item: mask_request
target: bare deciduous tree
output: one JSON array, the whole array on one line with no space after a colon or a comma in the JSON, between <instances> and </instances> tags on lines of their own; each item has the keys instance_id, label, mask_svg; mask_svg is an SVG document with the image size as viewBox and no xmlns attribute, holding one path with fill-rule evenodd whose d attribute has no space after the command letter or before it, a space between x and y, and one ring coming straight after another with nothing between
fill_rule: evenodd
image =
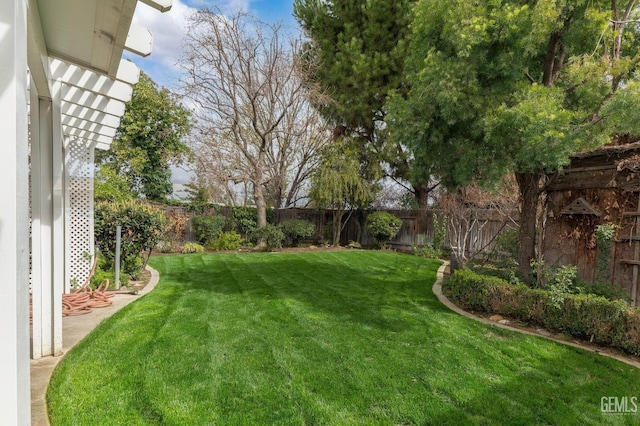
<instances>
[{"instance_id":1,"label":"bare deciduous tree","mask_svg":"<svg viewBox=\"0 0 640 426\"><path fill-rule=\"evenodd\" d=\"M319 148L329 140L325 125L308 101L313 92L301 79L300 61L296 54L296 41L285 33L281 26L262 23L241 12L227 19L219 10L205 8L192 16L186 39L186 49L180 64L184 71L183 86L186 96L194 102L198 132L192 147L196 158L196 173L208 175L204 180L226 187L228 197L233 198L234 187L249 184L258 213L258 226L265 226L267 202L277 207L295 204L302 196L300 192L318 155Z\"/></svg>"},{"instance_id":2,"label":"bare deciduous tree","mask_svg":"<svg viewBox=\"0 0 640 426\"><path fill-rule=\"evenodd\" d=\"M482 253L493 244L497 236L506 229L518 227L518 220L514 216L517 211L518 202L514 179L510 176L506 176L498 187L490 192L475 185L460 188L455 192L442 194L438 199L437 204L439 209L443 210L447 221L447 238L452 251L452 261L459 267L464 267L466 263ZM493 229L485 231L485 227L491 224ZM498 223L499 229L494 228Z\"/></svg>"}]
</instances>

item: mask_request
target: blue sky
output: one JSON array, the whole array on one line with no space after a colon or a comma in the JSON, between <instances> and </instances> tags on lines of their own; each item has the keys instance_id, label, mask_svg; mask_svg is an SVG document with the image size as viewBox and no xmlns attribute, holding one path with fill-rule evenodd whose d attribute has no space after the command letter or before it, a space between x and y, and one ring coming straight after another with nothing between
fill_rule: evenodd
<instances>
[{"instance_id":1,"label":"blue sky","mask_svg":"<svg viewBox=\"0 0 640 426\"><path fill-rule=\"evenodd\" d=\"M180 56L182 38L188 15L200 6L217 6L226 13L232 13L241 9L246 10L264 21L271 22L281 22L288 26L296 28L297 24L292 15L293 11L293 0L173 0L172 10L163 14L139 1L134 18L134 23L149 29L153 33L154 39L153 51L146 59L125 52L125 58L130 59L136 63L140 69L150 76L157 83L165 87L172 88L176 86L179 76L179 72L176 64Z\"/></svg>"}]
</instances>

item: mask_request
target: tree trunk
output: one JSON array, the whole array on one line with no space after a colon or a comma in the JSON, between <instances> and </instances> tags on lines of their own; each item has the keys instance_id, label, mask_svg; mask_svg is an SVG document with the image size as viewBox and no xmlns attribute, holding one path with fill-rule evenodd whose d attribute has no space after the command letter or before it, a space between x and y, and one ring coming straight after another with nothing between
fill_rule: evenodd
<instances>
[{"instance_id":1,"label":"tree trunk","mask_svg":"<svg viewBox=\"0 0 640 426\"><path fill-rule=\"evenodd\" d=\"M344 212L343 209L333 209L333 240L332 245L339 248L340 242L340 237L342 226L342 217Z\"/></svg>"},{"instance_id":2,"label":"tree trunk","mask_svg":"<svg viewBox=\"0 0 640 426\"><path fill-rule=\"evenodd\" d=\"M517 258L519 271L525 279L531 275L531 260L535 259L536 227L540 190L540 183L542 176L542 172L538 171L533 173L515 173L520 195L520 225L518 239L518 254Z\"/></svg>"},{"instance_id":3,"label":"tree trunk","mask_svg":"<svg viewBox=\"0 0 640 426\"><path fill-rule=\"evenodd\" d=\"M253 184L254 188L254 200L256 205L257 213L257 227L259 228L263 227L267 224L266 215L266 203L264 193L264 189L262 185L262 173L257 173L259 176L255 179Z\"/></svg>"},{"instance_id":4,"label":"tree trunk","mask_svg":"<svg viewBox=\"0 0 640 426\"><path fill-rule=\"evenodd\" d=\"M428 206L428 196L431 190L427 184L420 184L416 185L413 185L413 188L416 200L420 209L426 209Z\"/></svg>"}]
</instances>

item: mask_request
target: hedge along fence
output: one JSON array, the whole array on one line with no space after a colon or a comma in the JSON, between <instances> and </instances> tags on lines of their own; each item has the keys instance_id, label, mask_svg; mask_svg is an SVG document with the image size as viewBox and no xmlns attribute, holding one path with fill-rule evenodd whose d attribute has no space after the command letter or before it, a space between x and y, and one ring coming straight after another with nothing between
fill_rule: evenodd
<instances>
[{"instance_id":1,"label":"hedge along fence","mask_svg":"<svg viewBox=\"0 0 640 426\"><path fill-rule=\"evenodd\" d=\"M518 212L487 208L462 208L457 211L455 219L457 226L446 226L446 234L444 240L444 247L465 247L467 255L489 251L495 248L496 237L511 228L515 227L518 220ZM438 224L451 214L446 211L437 209L397 210L381 210L395 215L403 221L398 233L387 243L395 250L410 252L414 246L421 246L434 243L438 238ZM185 206L173 206L154 204L168 215L185 215L189 217L217 215L229 218L238 226L237 232L246 236L247 227L255 226L256 208L249 206L210 206L197 213ZM281 209L267 209L268 222L277 225L290 220L302 220L313 224L315 228L315 235L307 238L316 242L327 241L326 231L332 227L332 211L307 208L283 208ZM348 245L352 240L364 246L376 246L376 240L366 229L366 217L376 211L356 211L345 213L345 221L340 240L340 245ZM190 219L184 226L185 242L198 241L193 224Z\"/></svg>"},{"instance_id":2,"label":"hedge along fence","mask_svg":"<svg viewBox=\"0 0 640 426\"><path fill-rule=\"evenodd\" d=\"M444 219L446 211L433 209L423 209L419 210L383 210L400 218L402 222L398 234L388 242L393 248L403 251L410 251L413 245L433 244L438 231L435 223ZM469 221L469 229L463 233L466 239L465 246L470 253L493 249L495 237L509 228L515 226L510 217L517 217L517 212L502 212L497 210L468 208L460 213L474 219ZM268 209L269 223L278 224L292 220L302 220L312 223L315 227L315 240L324 240L326 230L331 227L332 211L307 208L289 208L287 209ZM346 245L353 240L366 246L376 244L375 238L367 233L365 224L367 215L374 211L355 211L351 216L345 214L346 221L341 237L340 244ZM171 206L155 205L169 214L183 214L192 217L202 215L219 215L227 217L238 216L238 213L244 213L242 217L233 219L242 225L250 222L249 217L256 209L252 207L231 207L221 206L214 208L208 208L201 214L190 211L184 206ZM186 241L195 241L196 237L191 221L186 224ZM445 246L460 246L448 230L444 240Z\"/></svg>"},{"instance_id":3,"label":"hedge along fence","mask_svg":"<svg viewBox=\"0 0 640 426\"><path fill-rule=\"evenodd\" d=\"M563 299L559 305L557 300L552 300L551 295L548 291L530 288L522 284L512 285L499 278L480 275L468 270L460 270L455 272L449 280L442 285L449 290L451 299L465 309L487 313L498 314L540 326L552 331L564 333L602 345L616 348L640 357L640 309L630 307L622 300L611 301L603 297L583 294L564 294Z\"/></svg>"}]
</instances>

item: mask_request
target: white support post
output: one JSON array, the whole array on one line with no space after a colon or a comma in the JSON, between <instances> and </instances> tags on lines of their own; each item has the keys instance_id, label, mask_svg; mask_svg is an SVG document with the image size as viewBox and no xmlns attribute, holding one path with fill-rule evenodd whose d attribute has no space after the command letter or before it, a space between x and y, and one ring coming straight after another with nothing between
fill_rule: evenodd
<instances>
[{"instance_id":1,"label":"white support post","mask_svg":"<svg viewBox=\"0 0 640 426\"><path fill-rule=\"evenodd\" d=\"M0 269L3 275L0 281L0 341L3 349L0 353L0 409L3 424L25 425L30 423L29 308L29 234L28 169L27 32L27 0L3 1L0 10L0 55L2 61L0 68L0 124L3 137L0 146L0 240Z\"/></svg>"},{"instance_id":2,"label":"white support post","mask_svg":"<svg viewBox=\"0 0 640 426\"><path fill-rule=\"evenodd\" d=\"M31 359L39 359L42 355L42 340L43 334L42 319L43 280L42 261L42 249L41 245L43 228L41 199L40 195L42 191L42 179L40 143L40 112L37 88L30 73L30 118L29 125L31 149L31 182L30 189L31 211L31 271L30 278L32 323L31 330Z\"/></svg>"},{"instance_id":3,"label":"white support post","mask_svg":"<svg viewBox=\"0 0 640 426\"><path fill-rule=\"evenodd\" d=\"M31 78L30 87L30 123L31 145L31 216L32 220L31 227L31 239L32 243L31 256L31 301L32 309L31 346L31 357L36 360L42 356L42 304L43 292L42 249L41 244L43 227L41 199L42 183L40 141L40 111L37 87Z\"/></svg>"},{"instance_id":4,"label":"white support post","mask_svg":"<svg viewBox=\"0 0 640 426\"><path fill-rule=\"evenodd\" d=\"M36 359L45 356L53 355L60 352L62 348L54 348L54 330L61 331L61 318L54 317L53 260L52 246L53 242L53 229L52 174L52 102L49 100L37 99L37 93L32 93L31 108L31 176L32 246L32 358Z\"/></svg>"},{"instance_id":5,"label":"white support post","mask_svg":"<svg viewBox=\"0 0 640 426\"><path fill-rule=\"evenodd\" d=\"M53 267L52 282L52 297L53 341L54 355L61 355L63 347L62 326L62 295L65 290L66 277L65 268L65 204L64 199L65 191L63 145L63 140L61 118L61 81L54 81L52 85L52 132L51 136L52 146L51 164L52 168L52 190L51 194L53 211L52 236L52 263Z\"/></svg>"}]
</instances>

